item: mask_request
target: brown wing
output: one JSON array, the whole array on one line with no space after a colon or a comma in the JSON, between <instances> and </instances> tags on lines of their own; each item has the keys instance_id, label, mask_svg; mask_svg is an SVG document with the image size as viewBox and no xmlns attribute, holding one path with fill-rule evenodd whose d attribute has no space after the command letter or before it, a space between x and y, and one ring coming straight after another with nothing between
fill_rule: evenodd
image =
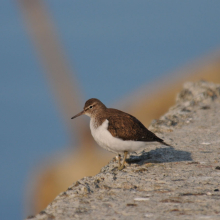
<instances>
[{"instance_id":1,"label":"brown wing","mask_svg":"<svg viewBox=\"0 0 220 220\"><path fill-rule=\"evenodd\" d=\"M108 127L108 131L113 135L111 136L117 137L123 140L145 141L148 142L155 141L159 142L163 142L163 140L159 138L153 133L146 128L139 120L132 116L124 112L114 109L107 109L111 111L111 114L108 114L108 112L106 112L106 117L109 122Z\"/></svg>"}]
</instances>

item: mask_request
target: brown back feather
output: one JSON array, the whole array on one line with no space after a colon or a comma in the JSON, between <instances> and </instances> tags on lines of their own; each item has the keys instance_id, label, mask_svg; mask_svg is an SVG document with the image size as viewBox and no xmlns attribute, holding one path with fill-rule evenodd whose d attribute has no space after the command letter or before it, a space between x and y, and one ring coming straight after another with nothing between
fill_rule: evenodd
<instances>
[{"instance_id":1,"label":"brown back feather","mask_svg":"<svg viewBox=\"0 0 220 220\"><path fill-rule=\"evenodd\" d=\"M163 142L163 140L158 137L153 133L146 128L140 121L133 116L119 110L115 109L107 109L105 113L105 118L103 116L102 121L103 123L106 117L109 122L108 127L108 131L113 135L111 136L117 137L123 140L132 140L136 141L153 142L151 141Z\"/></svg>"}]
</instances>

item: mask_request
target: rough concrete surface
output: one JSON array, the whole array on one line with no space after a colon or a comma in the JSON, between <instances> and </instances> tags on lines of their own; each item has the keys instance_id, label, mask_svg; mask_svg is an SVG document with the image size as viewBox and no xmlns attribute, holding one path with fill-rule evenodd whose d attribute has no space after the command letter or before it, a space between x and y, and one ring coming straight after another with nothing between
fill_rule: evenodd
<instances>
[{"instance_id":1,"label":"rough concrete surface","mask_svg":"<svg viewBox=\"0 0 220 220\"><path fill-rule=\"evenodd\" d=\"M138 154L132 154L128 160L125 169L118 171L115 167L118 163L114 159L107 165L101 169L100 173L92 177L86 177L76 182L64 192L57 196L53 202L44 210L35 216L29 216L28 219L56 220L79 219L189 219L220 219L220 85L201 81L196 83L185 83L183 89L177 97L176 105L170 108L168 112L158 120L154 120L149 129L174 147L155 145Z\"/></svg>"}]
</instances>

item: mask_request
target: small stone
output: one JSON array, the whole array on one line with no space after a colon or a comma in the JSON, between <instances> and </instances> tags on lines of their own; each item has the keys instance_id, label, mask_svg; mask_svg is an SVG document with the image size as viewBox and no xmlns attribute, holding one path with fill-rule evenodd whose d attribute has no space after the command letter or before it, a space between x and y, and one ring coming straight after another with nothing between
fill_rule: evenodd
<instances>
[{"instance_id":1,"label":"small stone","mask_svg":"<svg viewBox=\"0 0 220 220\"><path fill-rule=\"evenodd\" d=\"M200 144L205 145L210 145L212 143L207 142L203 142Z\"/></svg>"},{"instance_id":2,"label":"small stone","mask_svg":"<svg viewBox=\"0 0 220 220\"><path fill-rule=\"evenodd\" d=\"M205 110L210 109L210 106L206 105L204 106L202 106L201 109Z\"/></svg>"},{"instance_id":3,"label":"small stone","mask_svg":"<svg viewBox=\"0 0 220 220\"><path fill-rule=\"evenodd\" d=\"M101 188L103 189L110 190L112 188L106 185L103 185Z\"/></svg>"},{"instance_id":4,"label":"small stone","mask_svg":"<svg viewBox=\"0 0 220 220\"><path fill-rule=\"evenodd\" d=\"M149 218L147 217L152 217L154 215L150 213L146 213L148 214L145 214L145 217Z\"/></svg>"},{"instance_id":5,"label":"small stone","mask_svg":"<svg viewBox=\"0 0 220 220\"><path fill-rule=\"evenodd\" d=\"M137 206L137 204L136 204L131 203L127 204L127 206L132 206L130 207L134 206Z\"/></svg>"},{"instance_id":6,"label":"small stone","mask_svg":"<svg viewBox=\"0 0 220 220\"><path fill-rule=\"evenodd\" d=\"M148 201L150 199L148 198L144 198L138 197L133 199L135 200L133 201Z\"/></svg>"},{"instance_id":7,"label":"small stone","mask_svg":"<svg viewBox=\"0 0 220 220\"><path fill-rule=\"evenodd\" d=\"M47 214L43 209L39 214L41 215L46 214Z\"/></svg>"},{"instance_id":8,"label":"small stone","mask_svg":"<svg viewBox=\"0 0 220 220\"><path fill-rule=\"evenodd\" d=\"M60 195L63 196L67 196L67 194L68 193L64 192Z\"/></svg>"},{"instance_id":9,"label":"small stone","mask_svg":"<svg viewBox=\"0 0 220 220\"><path fill-rule=\"evenodd\" d=\"M215 192L220 190L218 189L214 189Z\"/></svg>"}]
</instances>

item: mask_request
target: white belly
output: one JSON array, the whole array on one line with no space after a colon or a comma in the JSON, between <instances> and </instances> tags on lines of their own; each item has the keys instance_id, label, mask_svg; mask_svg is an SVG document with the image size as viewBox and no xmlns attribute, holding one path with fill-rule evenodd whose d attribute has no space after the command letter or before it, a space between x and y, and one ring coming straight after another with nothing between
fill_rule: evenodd
<instances>
[{"instance_id":1,"label":"white belly","mask_svg":"<svg viewBox=\"0 0 220 220\"><path fill-rule=\"evenodd\" d=\"M95 140L99 145L105 149L115 153L123 153L124 151L131 152L136 152L142 150L146 147L148 146L146 145L151 143L136 141L125 141L123 140L112 136L110 132L107 130L109 121L106 119L102 124L102 125L97 128L94 127L93 119L91 119L90 122L90 127L92 135Z\"/></svg>"}]
</instances>

